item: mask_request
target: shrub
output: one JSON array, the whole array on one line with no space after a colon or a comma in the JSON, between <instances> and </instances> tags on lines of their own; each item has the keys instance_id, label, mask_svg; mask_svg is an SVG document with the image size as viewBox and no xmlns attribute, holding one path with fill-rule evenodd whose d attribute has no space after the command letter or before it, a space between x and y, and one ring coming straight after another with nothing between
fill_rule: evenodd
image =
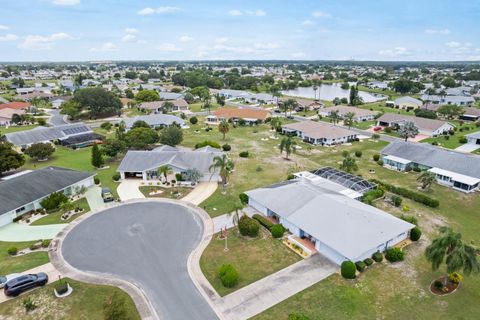
<instances>
[{"instance_id":1,"label":"shrub","mask_svg":"<svg viewBox=\"0 0 480 320\"><path fill-rule=\"evenodd\" d=\"M384 161L381 159L380 158L377 162L378 165L383 166L384 165Z\"/></svg>"},{"instance_id":2,"label":"shrub","mask_svg":"<svg viewBox=\"0 0 480 320\"><path fill-rule=\"evenodd\" d=\"M355 155L358 159L359 158L362 156L362 151L358 150L356 152L355 150Z\"/></svg>"},{"instance_id":3,"label":"shrub","mask_svg":"<svg viewBox=\"0 0 480 320\"><path fill-rule=\"evenodd\" d=\"M463 136L459 138L459 143L464 144L468 142L468 139L464 136Z\"/></svg>"},{"instance_id":4,"label":"shrub","mask_svg":"<svg viewBox=\"0 0 480 320\"><path fill-rule=\"evenodd\" d=\"M376 162L378 162L378 161L380 158L380 154L376 153L378 154L374 154L373 156L373 160Z\"/></svg>"},{"instance_id":5,"label":"shrub","mask_svg":"<svg viewBox=\"0 0 480 320\"><path fill-rule=\"evenodd\" d=\"M54 192L40 202L40 205L46 210L53 210L59 208L60 204L64 203L68 201L68 197L62 193L58 192Z\"/></svg>"},{"instance_id":6,"label":"shrub","mask_svg":"<svg viewBox=\"0 0 480 320\"><path fill-rule=\"evenodd\" d=\"M257 220L249 217L245 215L244 215L239 219L238 223L238 227L241 234L241 235L245 236L254 237L258 236L259 230L259 224Z\"/></svg>"},{"instance_id":7,"label":"shrub","mask_svg":"<svg viewBox=\"0 0 480 320\"><path fill-rule=\"evenodd\" d=\"M94 183L97 185L101 184L100 183L100 179L98 177L94 177Z\"/></svg>"},{"instance_id":8,"label":"shrub","mask_svg":"<svg viewBox=\"0 0 480 320\"><path fill-rule=\"evenodd\" d=\"M359 272L363 272L366 268L366 264L362 261L359 261L355 263L356 268Z\"/></svg>"},{"instance_id":9,"label":"shrub","mask_svg":"<svg viewBox=\"0 0 480 320\"><path fill-rule=\"evenodd\" d=\"M222 145L222 150L225 151L229 151L231 150L231 146L229 144L226 144Z\"/></svg>"},{"instance_id":10,"label":"shrub","mask_svg":"<svg viewBox=\"0 0 480 320\"><path fill-rule=\"evenodd\" d=\"M375 252L372 256L372 258L374 261L379 263L379 262L383 261L383 256L381 252Z\"/></svg>"},{"instance_id":11,"label":"shrub","mask_svg":"<svg viewBox=\"0 0 480 320\"><path fill-rule=\"evenodd\" d=\"M434 287L438 289L442 289L443 288L443 284L442 281L438 280L437 280L435 281L434 282Z\"/></svg>"},{"instance_id":12,"label":"shrub","mask_svg":"<svg viewBox=\"0 0 480 320\"><path fill-rule=\"evenodd\" d=\"M18 252L18 251L17 247L9 247L7 250L7 252L8 254L13 256L17 254Z\"/></svg>"},{"instance_id":13,"label":"shrub","mask_svg":"<svg viewBox=\"0 0 480 320\"><path fill-rule=\"evenodd\" d=\"M370 190L364 193L362 202L369 204L373 204L373 200L377 199L383 196L384 194L384 190L380 188L376 188L378 189Z\"/></svg>"},{"instance_id":14,"label":"shrub","mask_svg":"<svg viewBox=\"0 0 480 320\"><path fill-rule=\"evenodd\" d=\"M421 169L418 167L413 167L413 171L416 172L421 172Z\"/></svg>"},{"instance_id":15,"label":"shrub","mask_svg":"<svg viewBox=\"0 0 480 320\"><path fill-rule=\"evenodd\" d=\"M37 308L37 305L32 301L31 297L27 297L29 298L24 299L22 303L25 308L26 312L32 311Z\"/></svg>"},{"instance_id":16,"label":"shrub","mask_svg":"<svg viewBox=\"0 0 480 320\"><path fill-rule=\"evenodd\" d=\"M342 157L346 158L347 157L349 156L349 152L347 150L343 150L342 153Z\"/></svg>"},{"instance_id":17,"label":"shrub","mask_svg":"<svg viewBox=\"0 0 480 320\"><path fill-rule=\"evenodd\" d=\"M223 286L228 288L232 288L233 287L238 283L238 280L239 276L237 270L230 264L223 264L220 268L218 274Z\"/></svg>"},{"instance_id":18,"label":"shrub","mask_svg":"<svg viewBox=\"0 0 480 320\"><path fill-rule=\"evenodd\" d=\"M49 239L44 239L46 240L42 240L42 247L46 248L49 247L49 246L51 242L51 240Z\"/></svg>"},{"instance_id":19,"label":"shrub","mask_svg":"<svg viewBox=\"0 0 480 320\"><path fill-rule=\"evenodd\" d=\"M213 148L220 149L221 147L219 143L213 141L207 140L205 140L205 141L197 143L195 146L195 149L203 148L204 147L209 146Z\"/></svg>"},{"instance_id":20,"label":"shrub","mask_svg":"<svg viewBox=\"0 0 480 320\"><path fill-rule=\"evenodd\" d=\"M371 266L372 265L374 261L370 258L367 258L364 260L363 261L367 266Z\"/></svg>"},{"instance_id":21,"label":"shrub","mask_svg":"<svg viewBox=\"0 0 480 320\"><path fill-rule=\"evenodd\" d=\"M259 214L255 214L251 217L254 219L258 221L261 225L270 230L271 227L274 226L274 222L273 224L270 220Z\"/></svg>"},{"instance_id":22,"label":"shrub","mask_svg":"<svg viewBox=\"0 0 480 320\"><path fill-rule=\"evenodd\" d=\"M56 291L59 295L63 295L63 294L67 293L68 289L68 284L64 281L59 281L59 283L54 286L56 287L54 287Z\"/></svg>"},{"instance_id":23,"label":"shrub","mask_svg":"<svg viewBox=\"0 0 480 320\"><path fill-rule=\"evenodd\" d=\"M287 176L287 180L291 180L295 178L294 174L288 174Z\"/></svg>"},{"instance_id":24,"label":"shrub","mask_svg":"<svg viewBox=\"0 0 480 320\"><path fill-rule=\"evenodd\" d=\"M105 122L101 124L101 128L108 131L112 128L112 124L108 122Z\"/></svg>"},{"instance_id":25,"label":"shrub","mask_svg":"<svg viewBox=\"0 0 480 320\"><path fill-rule=\"evenodd\" d=\"M403 261L405 253L399 248L395 247L394 247L386 250L385 258L389 261L392 262Z\"/></svg>"},{"instance_id":26,"label":"shrub","mask_svg":"<svg viewBox=\"0 0 480 320\"><path fill-rule=\"evenodd\" d=\"M249 152L247 151L243 151L239 153L239 157L246 158L250 157L249 156Z\"/></svg>"},{"instance_id":27,"label":"shrub","mask_svg":"<svg viewBox=\"0 0 480 320\"><path fill-rule=\"evenodd\" d=\"M418 221L416 217L415 216L407 215L402 215L400 218L403 220L415 225L418 225Z\"/></svg>"},{"instance_id":28,"label":"shrub","mask_svg":"<svg viewBox=\"0 0 480 320\"><path fill-rule=\"evenodd\" d=\"M183 178L181 173L176 173L175 176L176 180L179 181L183 181Z\"/></svg>"},{"instance_id":29,"label":"shrub","mask_svg":"<svg viewBox=\"0 0 480 320\"><path fill-rule=\"evenodd\" d=\"M459 284L463 279L463 276L460 274L456 272L455 272L448 274L449 281L455 284Z\"/></svg>"},{"instance_id":30,"label":"shrub","mask_svg":"<svg viewBox=\"0 0 480 320\"><path fill-rule=\"evenodd\" d=\"M276 238L281 238L283 235L285 231L285 228L280 224L274 224L270 229L270 231L273 237Z\"/></svg>"},{"instance_id":31,"label":"shrub","mask_svg":"<svg viewBox=\"0 0 480 320\"><path fill-rule=\"evenodd\" d=\"M376 140L380 138L380 135L375 133L375 134L372 135L372 139L375 139Z\"/></svg>"},{"instance_id":32,"label":"shrub","mask_svg":"<svg viewBox=\"0 0 480 320\"><path fill-rule=\"evenodd\" d=\"M119 181L121 177L120 173L116 172L112 177L113 180L115 181Z\"/></svg>"},{"instance_id":33,"label":"shrub","mask_svg":"<svg viewBox=\"0 0 480 320\"><path fill-rule=\"evenodd\" d=\"M410 232L410 239L413 241L418 241L420 238L422 234L421 230L417 227L414 227Z\"/></svg>"},{"instance_id":34,"label":"shrub","mask_svg":"<svg viewBox=\"0 0 480 320\"><path fill-rule=\"evenodd\" d=\"M393 203L395 207L400 207L402 203L402 199L403 200L400 196L394 195L391 197L392 203Z\"/></svg>"},{"instance_id":35,"label":"shrub","mask_svg":"<svg viewBox=\"0 0 480 320\"><path fill-rule=\"evenodd\" d=\"M341 274L344 278L349 279L355 279L356 277L356 266L353 262L349 261L343 261L341 265Z\"/></svg>"},{"instance_id":36,"label":"shrub","mask_svg":"<svg viewBox=\"0 0 480 320\"><path fill-rule=\"evenodd\" d=\"M189 121L192 125L194 125L198 123L198 118L194 116L190 118Z\"/></svg>"},{"instance_id":37,"label":"shrub","mask_svg":"<svg viewBox=\"0 0 480 320\"><path fill-rule=\"evenodd\" d=\"M384 131L387 133L391 133L392 132L392 128L390 127L385 127Z\"/></svg>"},{"instance_id":38,"label":"shrub","mask_svg":"<svg viewBox=\"0 0 480 320\"><path fill-rule=\"evenodd\" d=\"M381 182L377 180L373 179L372 181L376 183L381 186L388 191L399 195L423 204L430 207L435 208L439 207L439 201L428 196L424 194L420 193L404 188L395 186Z\"/></svg>"},{"instance_id":39,"label":"shrub","mask_svg":"<svg viewBox=\"0 0 480 320\"><path fill-rule=\"evenodd\" d=\"M240 194L239 195L239 196L241 203L245 205L248 204L248 199L249 201L248 195L244 194L246 193L242 193Z\"/></svg>"}]
</instances>

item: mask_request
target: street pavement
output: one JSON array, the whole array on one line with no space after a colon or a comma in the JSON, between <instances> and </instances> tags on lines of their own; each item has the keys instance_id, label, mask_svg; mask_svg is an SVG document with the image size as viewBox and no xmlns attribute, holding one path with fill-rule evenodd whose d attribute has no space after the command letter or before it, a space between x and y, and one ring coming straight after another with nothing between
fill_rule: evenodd
<instances>
[{"instance_id":1,"label":"street pavement","mask_svg":"<svg viewBox=\"0 0 480 320\"><path fill-rule=\"evenodd\" d=\"M51 125L53 126L57 126L67 124L70 122L66 121L66 120L64 115L60 114L60 110L56 109L53 109L48 112L51 116L48 120L47 122Z\"/></svg>"}]
</instances>

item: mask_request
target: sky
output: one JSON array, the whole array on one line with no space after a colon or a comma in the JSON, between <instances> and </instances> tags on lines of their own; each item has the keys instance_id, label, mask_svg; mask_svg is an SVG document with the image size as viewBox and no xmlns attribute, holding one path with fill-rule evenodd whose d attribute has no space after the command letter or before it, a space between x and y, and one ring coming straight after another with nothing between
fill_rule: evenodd
<instances>
[{"instance_id":1,"label":"sky","mask_svg":"<svg viewBox=\"0 0 480 320\"><path fill-rule=\"evenodd\" d=\"M405 61L416 60L437 61L480 60L480 0L405 0L401 1L379 0L174 0L167 1L135 0L0 0L0 61L79 61L102 60L298 60L364 60Z\"/></svg>"}]
</instances>

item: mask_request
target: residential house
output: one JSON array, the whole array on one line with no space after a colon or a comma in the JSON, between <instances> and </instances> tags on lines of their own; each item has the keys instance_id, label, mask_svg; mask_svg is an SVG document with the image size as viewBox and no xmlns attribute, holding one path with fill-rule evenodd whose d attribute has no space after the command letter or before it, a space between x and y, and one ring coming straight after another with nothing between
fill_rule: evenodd
<instances>
[{"instance_id":1,"label":"residential house","mask_svg":"<svg viewBox=\"0 0 480 320\"><path fill-rule=\"evenodd\" d=\"M76 195L83 188L88 188L94 185L94 173L84 172L68 169L56 167L47 167L42 169L31 171L25 171L14 175L8 176L0 180L0 227L11 223L18 217L35 210L42 208L40 202L54 192L62 193L68 196Z\"/></svg>"},{"instance_id":2,"label":"residential house","mask_svg":"<svg viewBox=\"0 0 480 320\"><path fill-rule=\"evenodd\" d=\"M478 131L466 135L465 137L466 137L469 144L474 144L479 145L479 149L480 147L480 131Z\"/></svg>"},{"instance_id":3,"label":"residential house","mask_svg":"<svg viewBox=\"0 0 480 320\"><path fill-rule=\"evenodd\" d=\"M395 100L394 103L394 107L398 109L411 110L417 109L423 105L423 102L419 100L409 96L403 96L405 97L400 97Z\"/></svg>"},{"instance_id":4,"label":"residential house","mask_svg":"<svg viewBox=\"0 0 480 320\"><path fill-rule=\"evenodd\" d=\"M427 143L419 143L399 141L394 141L382 150L381 153L385 167L400 171L405 171L416 168L429 171L435 174L439 184L444 185L463 192L470 192L478 190L480 182L480 156L458 152L451 150L439 148Z\"/></svg>"},{"instance_id":5,"label":"residential house","mask_svg":"<svg viewBox=\"0 0 480 320\"><path fill-rule=\"evenodd\" d=\"M321 122L309 121L304 121L282 125L282 133L289 135L296 135L306 142L318 145L323 145L330 146L354 141L357 139L358 133L341 127Z\"/></svg>"},{"instance_id":6,"label":"residential house","mask_svg":"<svg viewBox=\"0 0 480 320\"><path fill-rule=\"evenodd\" d=\"M470 107L464 107L463 110L464 112L459 117L460 120L473 121L475 122L480 120L480 108Z\"/></svg>"},{"instance_id":7,"label":"residential house","mask_svg":"<svg viewBox=\"0 0 480 320\"><path fill-rule=\"evenodd\" d=\"M17 114L18 115L26 114L25 113L25 111L20 109L20 110L13 109L7 108L3 108L5 109L0 109L0 126L9 126L13 124L12 119L13 115Z\"/></svg>"},{"instance_id":8,"label":"residential house","mask_svg":"<svg viewBox=\"0 0 480 320\"><path fill-rule=\"evenodd\" d=\"M413 122L419 130L419 134L430 136L436 136L450 131L454 129L454 126L448 122L434 119L430 119L412 116L399 114L390 113L386 113L377 119L377 126L390 127L397 128L401 126L407 122Z\"/></svg>"},{"instance_id":9,"label":"residential house","mask_svg":"<svg viewBox=\"0 0 480 320\"><path fill-rule=\"evenodd\" d=\"M15 101L16 100L21 100L29 102L36 98L44 98L49 99L54 96L50 93L40 92L35 92L26 94L21 94L14 96Z\"/></svg>"},{"instance_id":10,"label":"residential house","mask_svg":"<svg viewBox=\"0 0 480 320\"><path fill-rule=\"evenodd\" d=\"M177 116L165 114L152 114L150 115L138 116L124 119L125 127L126 131L129 131L132 127L137 121L143 121L147 123L151 128L155 129L173 125L176 124L183 128L186 126L185 121Z\"/></svg>"},{"instance_id":11,"label":"residential house","mask_svg":"<svg viewBox=\"0 0 480 320\"><path fill-rule=\"evenodd\" d=\"M339 105L334 107L325 108L319 111L319 115L323 116L328 117L330 116L332 111L337 111L341 118L345 118L346 114L351 112L355 114L353 120L357 122L369 121L374 119L377 114L377 112L372 111L365 109L355 107Z\"/></svg>"},{"instance_id":12,"label":"residential house","mask_svg":"<svg viewBox=\"0 0 480 320\"><path fill-rule=\"evenodd\" d=\"M230 121L237 122L241 120L245 121L247 124L251 125L263 122L268 118L271 117L271 113L269 111L261 109L245 108L221 108L216 110L215 110L214 114L206 116L206 122L210 124L217 124L223 121Z\"/></svg>"},{"instance_id":13,"label":"residential house","mask_svg":"<svg viewBox=\"0 0 480 320\"><path fill-rule=\"evenodd\" d=\"M1 104L0 105L0 110L5 109L10 109L27 111L31 106L32 105L28 102L22 102L14 101L16 102L12 102Z\"/></svg>"},{"instance_id":14,"label":"residential house","mask_svg":"<svg viewBox=\"0 0 480 320\"><path fill-rule=\"evenodd\" d=\"M447 96L433 95L426 95L426 94L421 96L421 100L425 102L431 102L435 104L445 105L446 104L454 104L462 106L468 106L474 103L475 101L474 97L468 96L458 96L450 95L452 96L446 95Z\"/></svg>"}]
</instances>

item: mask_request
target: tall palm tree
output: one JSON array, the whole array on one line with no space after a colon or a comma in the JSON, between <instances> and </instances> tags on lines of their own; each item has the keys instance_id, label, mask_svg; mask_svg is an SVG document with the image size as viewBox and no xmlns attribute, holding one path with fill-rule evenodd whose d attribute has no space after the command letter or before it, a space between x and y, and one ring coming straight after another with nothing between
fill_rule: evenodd
<instances>
[{"instance_id":1,"label":"tall palm tree","mask_svg":"<svg viewBox=\"0 0 480 320\"><path fill-rule=\"evenodd\" d=\"M480 270L480 264L478 260L475 248L463 242L461 234L448 227L441 227L439 237L435 238L432 242L426 249L425 253L426 259L432 264L432 270L437 270L443 262L446 264L446 269L447 273L450 273L462 270L467 275L473 272L477 274Z\"/></svg>"},{"instance_id":2,"label":"tall palm tree","mask_svg":"<svg viewBox=\"0 0 480 320\"><path fill-rule=\"evenodd\" d=\"M428 190L431 185L436 181L436 175L433 173L429 171L424 171L417 179L417 181L421 182L422 186L420 187L424 190Z\"/></svg>"},{"instance_id":3,"label":"tall palm tree","mask_svg":"<svg viewBox=\"0 0 480 320\"><path fill-rule=\"evenodd\" d=\"M223 140L225 140L225 136L229 131L229 125L227 121L223 120L222 120L218 126L219 132L223 134Z\"/></svg>"},{"instance_id":4,"label":"tall palm tree","mask_svg":"<svg viewBox=\"0 0 480 320\"><path fill-rule=\"evenodd\" d=\"M227 183L228 177L230 173L233 169L234 168L234 164L232 160L228 159L228 157L224 154L221 156L216 156L213 158L213 162L211 166L209 168L210 171L214 170L219 169L220 176L222 180L222 192L225 192L225 187Z\"/></svg>"},{"instance_id":5,"label":"tall palm tree","mask_svg":"<svg viewBox=\"0 0 480 320\"><path fill-rule=\"evenodd\" d=\"M331 119L331 121L334 125L335 126L338 122L340 118L339 111L337 110L332 110L329 115Z\"/></svg>"},{"instance_id":6,"label":"tall palm tree","mask_svg":"<svg viewBox=\"0 0 480 320\"><path fill-rule=\"evenodd\" d=\"M314 94L314 100L316 100L318 87L319 86L315 85L313 86Z\"/></svg>"},{"instance_id":7,"label":"tall palm tree","mask_svg":"<svg viewBox=\"0 0 480 320\"><path fill-rule=\"evenodd\" d=\"M164 166L160 166L157 170L157 176L160 177L163 175L166 182L167 180L168 182L167 178L168 174L172 173L172 172L171 168L167 165L162 165Z\"/></svg>"},{"instance_id":8,"label":"tall palm tree","mask_svg":"<svg viewBox=\"0 0 480 320\"><path fill-rule=\"evenodd\" d=\"M285 150L287 160L289 159L289 155L296 150L295 145L296 147L296 142L291 139L291 137L286 137L282 139L279 147L281 155Z\"/></svg>"},{"instance_id":9,"label":"tall palm tree","mask_svg":"<svg viewBox=\"0 0 480 320\"><path fill-rule=\"evenodd\" d=\"M352 125L353 125L355 116L356 114L353 112L349 112L345 114L344 119L344 124L348 126L349 130Z\"/></svg>"}]
</instances>

